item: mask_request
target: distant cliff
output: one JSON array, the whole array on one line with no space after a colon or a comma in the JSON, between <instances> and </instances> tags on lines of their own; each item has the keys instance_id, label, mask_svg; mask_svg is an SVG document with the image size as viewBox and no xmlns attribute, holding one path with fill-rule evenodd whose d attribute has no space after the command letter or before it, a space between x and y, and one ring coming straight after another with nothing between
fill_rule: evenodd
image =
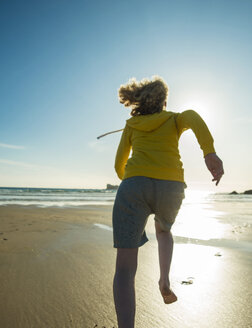
<instances>
[{"instance_id":1,"label":"distant cliff","mask_svg":"<svg viewBox=\"0 0 252 328\"><path fill-rule=\"evenodd\" d=\"M118 189L118 185L115 185L107 184L106 190L117 190Z\"/></svg>"}]
</instances>

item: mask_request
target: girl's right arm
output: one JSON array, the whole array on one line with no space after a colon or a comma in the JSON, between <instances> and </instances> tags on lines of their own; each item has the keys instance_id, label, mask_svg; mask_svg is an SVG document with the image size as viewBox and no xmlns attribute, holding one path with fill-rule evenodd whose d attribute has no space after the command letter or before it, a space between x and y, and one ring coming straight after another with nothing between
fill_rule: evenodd
<instances>
[{"instance_id":1,"label":"girl's right arm","mask_svg":"<svg viewBox=\"0 0 252 328\"><path fill-rule=\"evenodd\" d=\"M204 154L205 162L206 165L213 177L212 181L216 181L217 186L221 178L224 173L223 164L220 158L216 154L215 149L213 144L214 142L213 138L206 124L199 114L192 110L187 110L183 112L178 114L177 114L175 118L179 136L187 129L192 129L197 139Z\"/></svg>"},{"instance_id":2,"label":"girl's right arm","mask_svg":"<svg viewBox=\"0 0 252 328\"><path fill-rule=\"evenodd\" d=\"M213 146L214 141L212 136L206 124L199 114L193 110L187 110L185 111L177 114L175 118L179 136L186 130L191 128L194 133L205 156L209 153L215 153L214 144Z\"/></svg>"}]
</instances>

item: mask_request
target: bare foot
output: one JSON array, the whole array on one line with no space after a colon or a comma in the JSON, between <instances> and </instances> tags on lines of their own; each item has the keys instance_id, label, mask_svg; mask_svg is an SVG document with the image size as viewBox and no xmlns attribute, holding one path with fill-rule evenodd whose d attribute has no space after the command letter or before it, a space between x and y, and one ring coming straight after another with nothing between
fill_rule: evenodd
<instances>
[{"instance_id":1,"label":"bare foot","mask_svg":"<svg viewBox=\"0 0 252 328\"><path fill-rule=\"evenodd\" d=\"M174 293L170 288L168 284L163 285L159 283L159 288L165 304L170 304L177 301L177 297Z\"/></svg>"}]
</instances>

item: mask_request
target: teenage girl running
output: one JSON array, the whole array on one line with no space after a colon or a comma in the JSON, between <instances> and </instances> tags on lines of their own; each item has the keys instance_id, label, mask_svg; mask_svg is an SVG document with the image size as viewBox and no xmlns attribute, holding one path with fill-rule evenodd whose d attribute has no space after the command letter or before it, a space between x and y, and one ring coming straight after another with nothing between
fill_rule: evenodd
<instances>
[{"instance_id":1,"label":"teenage girl running","mask_svg":"<svg viewBox=\"0 0 252 328\"><path fill-rule=\"evenodd\" d=\"M138 248L148 241L145 231L145 225L150 214L155 214L155 224L158 246L160 270L159 288L165 304L174 303L178 299L170 287L169 273L173 249L173 238L170 230L180 208L184 195L184 189L186 185L184 181L183 167L179 154L178 145L181 134L188 129L192 129L203 152L206 165L213 177L212 181L216 181L217 186L224 172L222 162L215 152L212 137L206 124L194 110L187 110L181 113L166 111L168 88L165 82L159 77L155 77L151 80L145 79L139 82L132 78L128 84L120 86L119 93L120 102L131 109L131 118L127 120L122 134L115 161L115 169L118 176L122 181L117 192L113 210L113 232L114 246L117 250L116 267L113 284L113 289L115 306L119 328L134 328L135 312L135 293L134 282L137 266ZM129 155L132 149L131 158Z\"/></svg>"}]
</instances>

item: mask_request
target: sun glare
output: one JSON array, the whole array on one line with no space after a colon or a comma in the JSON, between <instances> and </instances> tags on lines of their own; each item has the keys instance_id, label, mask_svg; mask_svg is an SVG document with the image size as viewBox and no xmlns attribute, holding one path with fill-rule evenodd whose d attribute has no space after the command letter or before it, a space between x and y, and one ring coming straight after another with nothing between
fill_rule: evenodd
<instances>
[{"instance_id":1,"label":"sun glare","mask_svg":"<svg viewBox=\"0 0 252 328\"><path fill-rule=\"evenodd\" d=\"M175 235L192 238L204 240L215 239L221 238L224 233L222 224L217 219L223 215L223 213L213 208L211 204L205 199L209 196L209 192L199 191L193 191L189 190L191 191L186 191L186 197L181 208L174 225L173 232Z\"/></svg>"},{"instance_id":2,"label":"sun glare","mask_svg":"<svg viewBox=\"0 0 252 328\"><path fill-rule=\"evenodd\" d=\"M194 109L206 122L211 124L212 115L211 115L213 108L209 99L204 99L197 96L190 96L190 101L187 101L181 104L181 110Z\"/></svg>"}]
</instances>

